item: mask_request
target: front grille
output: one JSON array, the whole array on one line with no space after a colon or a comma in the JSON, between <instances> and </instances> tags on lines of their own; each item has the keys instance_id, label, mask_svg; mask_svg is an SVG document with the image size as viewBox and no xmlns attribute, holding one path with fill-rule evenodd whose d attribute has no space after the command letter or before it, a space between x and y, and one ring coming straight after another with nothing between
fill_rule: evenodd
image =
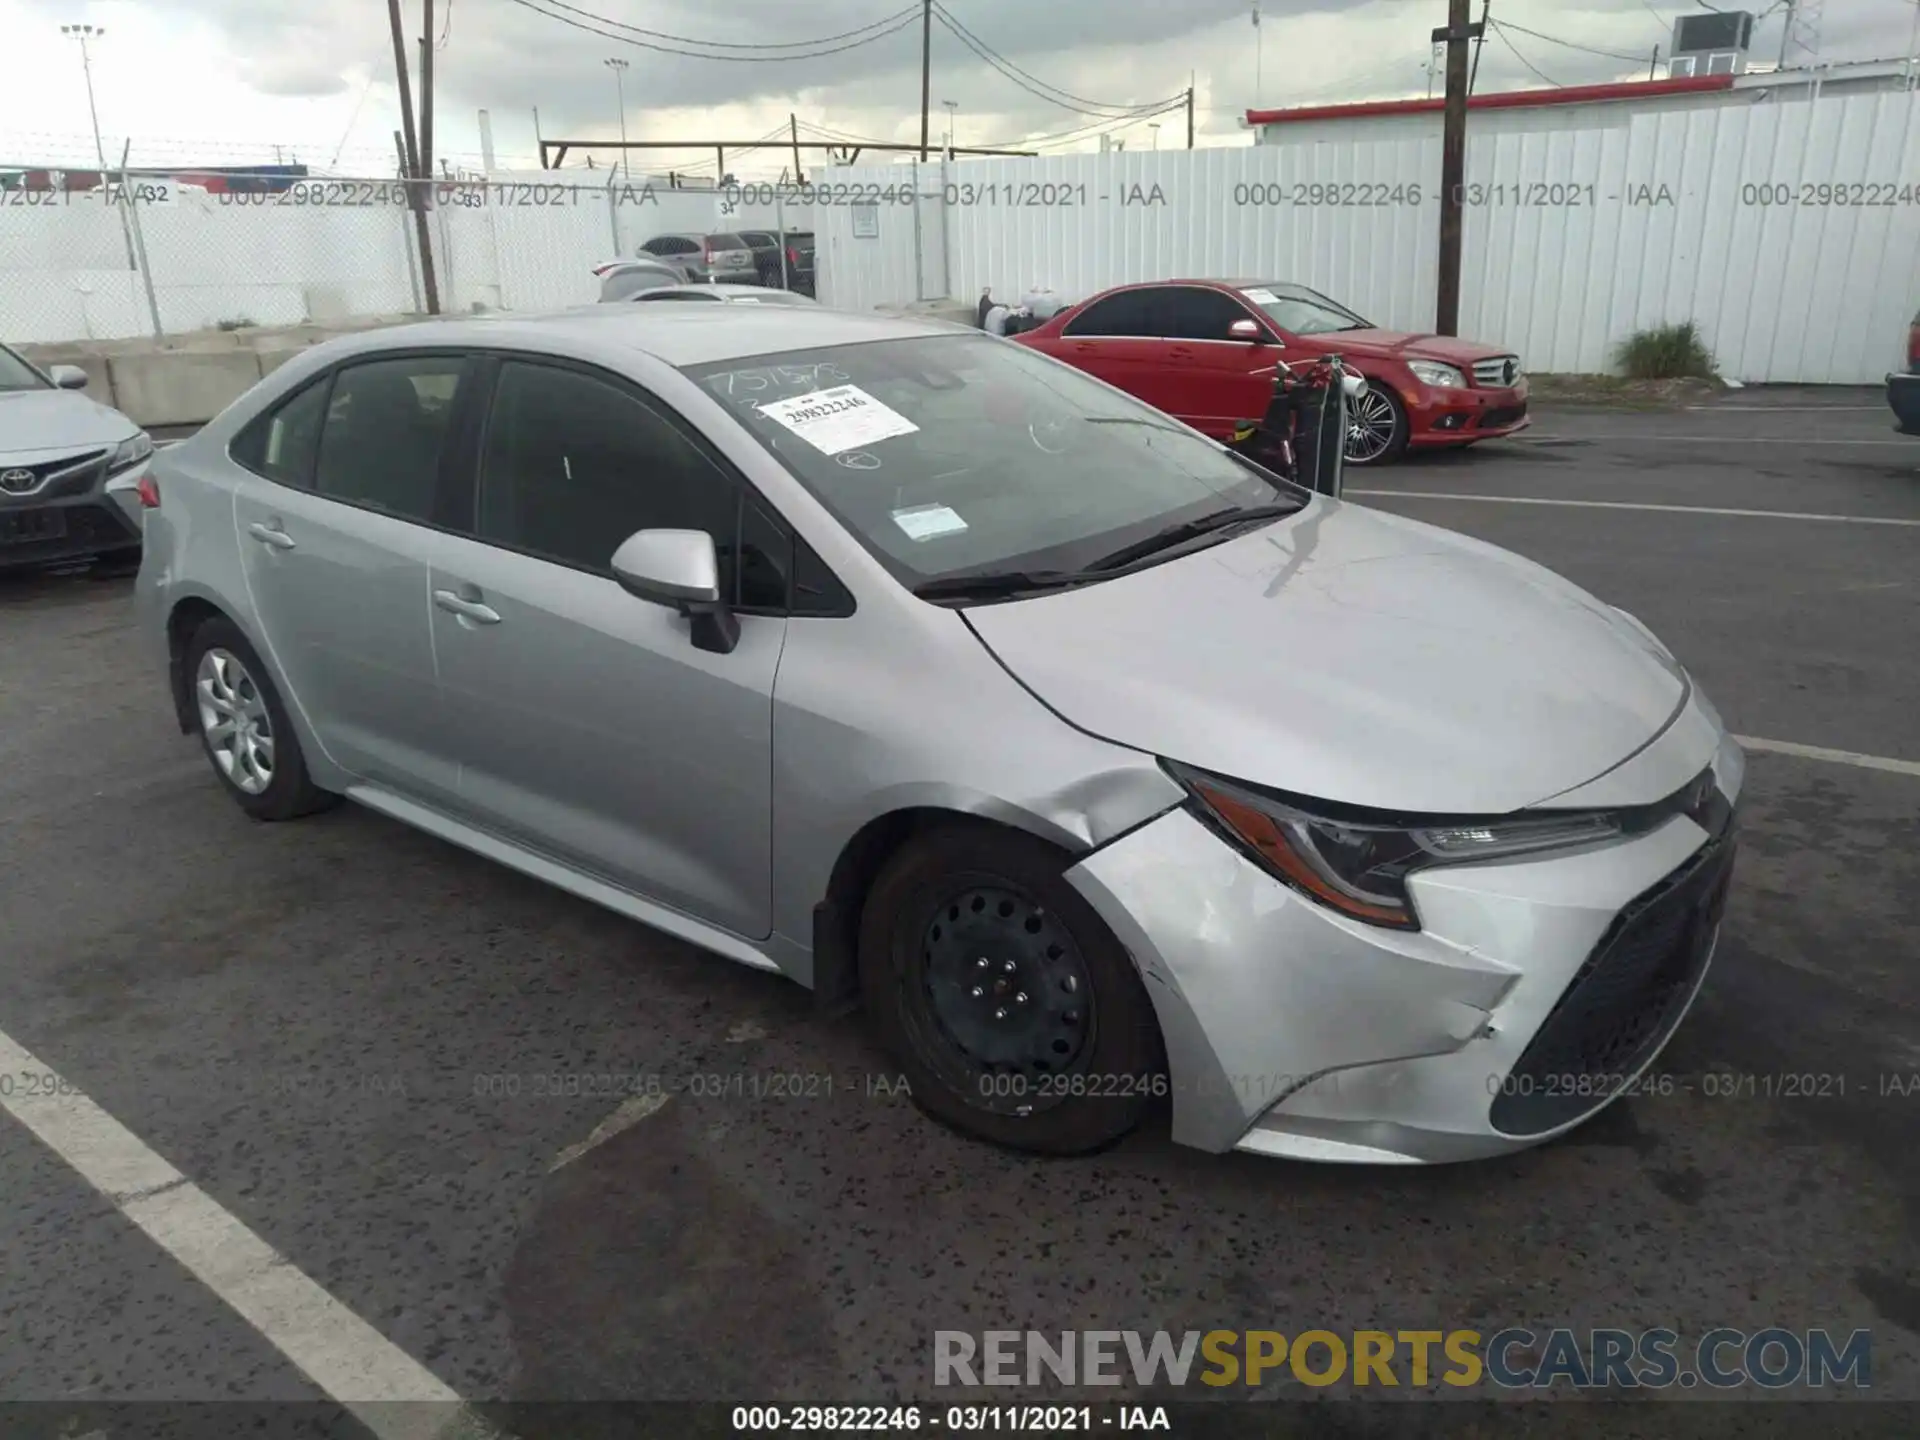
<instances>
[{"instance_id":1,"label":"front grille","mask_svg":"<svg viewBox=\"0 0 1920 1440\"><path fill-rule=\"evenodd\" d=\"M1731 834L1708 844L1688 864L1627 906L1595 947L1501 1086L1489 1115L1494 1128L1510 1136L1534 1136L1564 1126L1599 1108L1637 1074L1670 1034L1704 972L1725 905L1735 847Z\"/></svg>"},{"instance_id":2,"label":"front grille","mask_svg":"<svg viewBox=\"0 0 1920 1440\"><path fill-rule=\"evenodd\" d=\"M140 543L140 534L110 502L106 504L56 505L0 509L0 563L8 567L64 560L130 549Z\"/></svg>"},{"instance_id":3,"label":"front grille","mask_svg":"<svg viewBox=\"0 0 1920 1440\"><path fill-rule=\"evenodd\" d=\"M1478 422L1480 428L1496 428L1506 426L1525 418L1528 406L1522 404L1514 406L1492 407L1482 413Z\"/></svg>"},{"instance_id":4,"label":"front grille","mask_svg":"<svg viewBox=\"0 0 1920 1440\"><path fill-rule=\"evenodd\" d=\"M73 478L68 474L85 468L90 470L94 463L103 459L107 452L101 448L29 464L17 465L0 461L0 499L31 494L37 497L49 493L46 483L57 477ZM64 493L70 486L58 485L52 488ZM26 472L30 479L19 479L21 472ZM90 473L85 477L90 481L92 477Z\"/></svg>"},{"instance_id":5,"label":"front grille","mask_svg":"<svg viewBox=\"0 0 1920 1440\"><path fill-rule=\"evenodd\" d=\"M1506 388L1517 382L1521 374L1520 364L1517 356L1508 355L1475 362L1472 368L1474 383L1482 388Z\"/></svg>"}]
</instances>

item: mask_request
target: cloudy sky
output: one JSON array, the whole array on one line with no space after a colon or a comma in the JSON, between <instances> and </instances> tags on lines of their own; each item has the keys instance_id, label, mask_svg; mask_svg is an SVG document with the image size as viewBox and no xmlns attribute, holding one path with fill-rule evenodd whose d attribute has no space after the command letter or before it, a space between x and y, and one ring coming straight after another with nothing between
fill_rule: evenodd
<instances>
[{"instance_id":1,"label":"cloudy sky","mask_svg":"<svg viewBox=\"0 0 1920 1440\"><path fill-rule=\"evenodd\" d=\"M514 0L435 0L436 154L459 166L479 164L478 110L488 109L501 166L536 164L535 111L546 137L618 138L620 113L610 57L620 57L630 139L757 138L785 128L790 111L812 133L918 142L920 37L914 0ZM0 33L8 36L6 78L0 86L0 163L92 164L94 148L79 47L60 26L84 21L106 31L89 46L100 125L111 162L130 139L134 164L241 164L295 159L339 173L391 174L398 112L385 8L374 0L325 5L291 0L0 0ZM933 135L938 144L952 103L957 144L1092 149L1102 128L1140 149L1156 140L1147 117L1126 112L1196 89L1199 144L1246 144L1245 108L1427 94L1430 30L1446 18L1443 0L1262 0L1263 25L1253 28L1251 0L938 0L942 10L1001 62L992 65L940 18L932 42ZM1480 59L1479 91L1643 77L1676 16L1704 7L1667 0L1493 0L1497 30ZM1900 57L1914 40L1916 0L1826 0L1820 47L1828 60ZM1756 60L1778 55L1783 18L1778 0L1752 0L1762 18ZM742 178L776 176L791 153L771 147L729 161ZM658 156L647 168L712 166L711 151ZM1184 112L1159 114L1159 144L1184 144ZM420 34L423 0L401 0L410 35Z\"/></svg>"}]
</instances>

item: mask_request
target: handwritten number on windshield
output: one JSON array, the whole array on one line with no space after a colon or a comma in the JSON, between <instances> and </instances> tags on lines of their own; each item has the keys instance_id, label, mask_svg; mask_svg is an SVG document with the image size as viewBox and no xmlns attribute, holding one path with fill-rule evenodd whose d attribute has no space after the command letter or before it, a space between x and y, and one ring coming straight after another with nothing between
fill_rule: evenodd
<instances>
[{"instance_id":1,"label":"handwritten number on windshield","mask_svg":"<svg viewBox=\"0 0 1920 1440\"><path fill-rule=\"evenodd\" d=\"M710 377L707 383L724 397L751 408L773 397L770 392L821 389L852 382L852 377L840 367L825 362L809 365L782 365L735 370Z\"/></svg>"}]
</instances>

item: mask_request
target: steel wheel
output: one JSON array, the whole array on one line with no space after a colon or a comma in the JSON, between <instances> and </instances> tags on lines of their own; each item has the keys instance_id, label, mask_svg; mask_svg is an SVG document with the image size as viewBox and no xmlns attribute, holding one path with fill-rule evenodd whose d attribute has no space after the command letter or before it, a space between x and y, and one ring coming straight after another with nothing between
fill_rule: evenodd
<instances>
[{"instance_id":1,"label":"steel wheel","mask_svg":"<svg viewBox=\"0 0 1920 1440\"><path fill-rule=\"evenodd\" d=\"M1074 1070L1093 1045L1094 1033L1093 989L1085 961L1071 935L1039 902L1017 886L997 883L970 885L935 909L922 939L921 998L931 1040L958 1084L981 1108L1025 1115L1059 1102L1067 1094L1048 1082Z\"/></svg>"},{"instance_id":2,"label":"steel wheel","mask_svg":"<svg viewBox=\"0 0 1920 1440\"><path fill-rule=\"evenodd\" d=\"M1393 447L1400 424L1400 418L1393 400L1371 384L1364 392L1348 401L1345 458L1349 463L1364 465L1381 459Z\"/></svg>"},{"instance_id":3,"label":"steel wheel","mask_svg":"<svg viewBox=\"0 0 1920 1440\"><path fill-rule=\"evenodd\" d=\"M246 665L228 649L214 647L203 653L195 676L195 697L202 730L210 756L226 778L247 795L262 795L273 782L275 742L272 723L264 697Z\"/></svg>"}]
</instances>

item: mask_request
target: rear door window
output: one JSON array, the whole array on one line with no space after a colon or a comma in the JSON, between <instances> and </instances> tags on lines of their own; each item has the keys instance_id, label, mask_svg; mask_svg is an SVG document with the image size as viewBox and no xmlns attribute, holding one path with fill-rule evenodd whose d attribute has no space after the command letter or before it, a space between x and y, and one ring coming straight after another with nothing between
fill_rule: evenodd
<instances>
[{"instance_id":1,"label":"rear door window","mask_svg":"<svg viewBox=\"0 0 1920 1440\"><path fill-rule=\"evenodd\" d=\"M1090 304L1068 323L1064 334L1076 338L1111 337L1133 337L1148 338L1165 336L1169 328L1164 290L1156 287L1142 287L1107 296Z\"/></svg>"}]
</instances>

